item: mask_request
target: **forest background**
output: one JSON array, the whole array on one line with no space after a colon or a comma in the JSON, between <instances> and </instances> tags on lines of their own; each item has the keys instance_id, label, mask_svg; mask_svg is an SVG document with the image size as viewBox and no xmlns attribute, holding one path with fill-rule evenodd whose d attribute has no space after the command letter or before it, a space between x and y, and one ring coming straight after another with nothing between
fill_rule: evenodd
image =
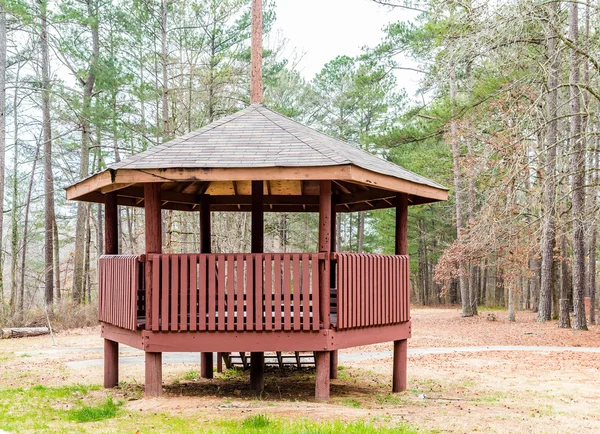
<instances>
[{"instance_id":1,"label":"forest background","mask_svg":"<svg viewBox=\"0 0 600 434\"><path fill-rule=\"evenodd\" d=\"M380 44L364 47L359 57L336 56L311 80L303 78L285 46L285 35L270 34L278 15L274 3L265 0L264 94L267 107L450 187L451 201L411 208L409 219L412 302L428 305L461 304L464 317L476 314L479 306L508 308L511 320L518 309L533 309L541 322L559 318L559 326L580 329L595 321L600 114L599 3L591 0L367 0L416 14L411 21L392 22L383 29ZM63 188L119 160L196 129L249 105L250 0L1 0L0 5L0 169L0 235L0 325L30 325L45 320L45 313L66 327L96 324L96 261L103 248L103 207L65 201ZM343 251L393 253L394 210L343 214L338 221L337 244ZM306 214L266 214L265 247L271 251L313 251L317 244L317 216ZM249 252L249 217L244 214L218 213L213 219L213 252ZM194 215L173 211L164 213L164 245L167 252L198 252L198 219ZM143 210L120 208L119 233L122 254L143 252ZM420 77L417 98L408 98L395 73L408 69Z\"/></svg>"}]
</instances>

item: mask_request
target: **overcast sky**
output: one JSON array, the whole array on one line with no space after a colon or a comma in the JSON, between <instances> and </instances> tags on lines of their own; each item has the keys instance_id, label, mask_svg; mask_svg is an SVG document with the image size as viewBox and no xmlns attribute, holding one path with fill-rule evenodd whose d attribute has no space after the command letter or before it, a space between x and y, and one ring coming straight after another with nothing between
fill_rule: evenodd
<instances>
[{"instance_id":1,"label":"overcast sky","mask_svg":"<svg viewBox=\"0 0 600 434\"><path fill-rule=\"evenodd\" d=\"M363 46L374 46L382 39L383 33L382 29L389 23L412 18L416 15L406 10L392 9L381 6L370 0L275 0L277 17L274 29L288 40L288 48L290 52L295 48L298 53L304 53L298 68L305 78L310 79L327 63L338 55L357 56ZM404 71L399 76L399 86L407 89L410 95L414 92L419 77L417 73Z\"/></svg>"}]
</instances>

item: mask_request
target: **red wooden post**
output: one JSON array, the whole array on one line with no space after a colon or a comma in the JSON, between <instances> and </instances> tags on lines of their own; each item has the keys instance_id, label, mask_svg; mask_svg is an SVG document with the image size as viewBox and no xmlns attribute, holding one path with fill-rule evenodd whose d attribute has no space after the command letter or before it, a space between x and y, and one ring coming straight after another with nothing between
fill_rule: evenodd
<instances>
[{"instance_id":1,"label":"red wooden post","mask_svg":"<svg viewBox=\"0 0 600 434\"><path fill-rule=\"evenodd\" d=\"M264 181L252 181L252 194L251 237L251 249L252 253L264 253L264 212L263 208L264 202ZM251 352L250 388L256 392L261 392L264 388L264 352ZM263 312L262 301L262 296L259 298L255 297L254 302L260 305L260 309L256 305L256 309L251 306L246 307L249 315L256 310ZM262 323L262 318L257 317L256 322ZM253 6L261 2L254 1ZM260 293L262 294L262 288L260 288ZM259 280L262 282L262 275Z\"/></svg>"},{"instance_id":2,"label":"red wooden post","mask_svg":"<svg viewBox=\"0 0 600 434\"><path fill-rule=\"evenodd\" d=\"M159 397L162 393L162 353L145 352L145 397Z\"/></svg>"},{"instance_id":3,"label":"red wooden post","mask_svg":"<svg viewBox=\"0 0 600 434\"><path fill-rule=\"evenodd\" d=\"M331 351L316 351L315 355L316 375L315 398L318 401L328 401L330 394L330 361Z\"/></svg>"},{"instance_id":4,"label":"red wooden post","mask_svg":"<svg viewBox=\"0 0 600 434\"><path fill-rule=\"evenodd\" d=\"M319 302L320 316L322 323L322 329L327 330L330 328L330 294L331 286L330 255L332 248L332 212L333 208L332 199L332 185L331 181L320 181L320 188L319 217L319 253L326 253L325 258L320 264ZM315 399L321 401L327 401L329 397L331 366L331 356L330 352L320 352L315 352L316 375Z\"/></svg>"},{"instance_id":5,"label":"red wooden post","mask_svg":"<svg viewBox=\"0 0 600 434\"><path fill-rule=\"evenodd\" d=\"M393 374L393 392L402 392L406 390L407 386L407 339L394 341ZM396 255L407 255L408 211L408 199L406 194L397 194L396 221ZM408 288L400 288L404 291Z\"/></svg>"},{"instance_id":6,"label":"red wooden post","mask_svg":"<svg viewBox=\"0 0 600 434\"><path fill-rule=\"evenodd\" d=\"M112 388L118 386L118 357L119 351L118 342L113 341L108 339L104 339L104 388Z\"/></svg>"},{"instance_id":7,"label":"red wooden post","mask_svg":"<svg viewBox=\"0 0 600 434\"><path fill-rule=\"evenodd\" d=\"M211 237L211 215L209 198L205 196L201 202L200 215L200 247L201 253L211 253L212 246ZM201 378L212 379L213 377L213 352L201 352ZM207 280L201 280L200 285L207 286ZM206 303L205 299L203 296L198 302L202 304ZM201 308L199 312L206 312L206 308ZM206 319L201 317L200 321L205 323Z\"/></svg>"},{"instance_id":8,"label":"red wooden post","mask_svg":"<svg viewBox=\"0 0 600 434\"><path fill-rule=\"evenodd\" d=\"M146 254L156 253L160 254L162 250L161 200L161 184L157 183L146 183L144 187L145 231L145 240ZM145 352L145 395L148 397L160 396L162 392L162 353ZM159 287L153 288L151 261L146 262L146 328L150 331L152 324L152 290L158 291Z\"/></svg>"},{"instance_id":9,"label":"red wooden post","mask_svg":"<svg viewBox=\"0 0 600 434\"><path fill-rule=\"evenodd\" d=\"M105 254L110 255L114 255L118 254L118 217L117 192L111 192L105 195ZM118 342L106 339L104 341L104 388L112 388L118 386L118 355L119 351Z\"/></svg>"},{"instance_id":10,"label":"red wooden post","mask_svg":"<svg viewBox=\"0 0 600 434\"><path fill-rule=\"evenodd\" d=\"M337 248L336 242L337 236L336 231L337 227L336 218L336 202L334 197L332 195L331 206L331 231L330 238L331 252L336 252ZM337 266L336 262L330 262L330 287L333 288L335 287L337 291L337 321L339 322L340 313L339 298L339 284L336 280ZM330 379L337 379L338 367L338 350L331 351L330 362Z\"/></svg>"}]
</instances>

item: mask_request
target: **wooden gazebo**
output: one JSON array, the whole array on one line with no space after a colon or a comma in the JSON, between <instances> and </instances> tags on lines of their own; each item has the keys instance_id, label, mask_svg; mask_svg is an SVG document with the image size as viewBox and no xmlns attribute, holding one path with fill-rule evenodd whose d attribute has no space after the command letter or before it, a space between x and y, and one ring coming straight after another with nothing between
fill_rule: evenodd
<instances>
[{"instance_id":1,"label":"wooden gazebo","mask_svg":"<svg viewBox=\"0 0 600 434\"><path fill-rule=\"evenodd\" d=\"M265 351L313 351L316 365L316 400L329 399L329 380L336 375L337 349L382 342L394 341L393 392L406 389L407 340L411 335L409 276L407 249L407 206L447 200L447 189L425 178L343 142L320 133L272 111L261 104L256 104L186 135L129 158L67 188L67 199L105 204L105 255L99 259L99 315L104 343L104 387L115 387L118 382L118 342L145 351L145 396L159 396L162 390L162 352L201 352L201 376L212 377L213 353L251 352L251 385L255 391L263 388ZM396 255L337 253L335 243L336 213L396 207ZM264 212L319 212L319 246L315 253L263 253ZM211 253L211 211L250 211L252 216L251 252ZM166 209L200 213L200 252L193 254L163 254L161 214ZM119 255L117 228L118 205L145 208L145 254L134 256ZM261 103L260 62L254 60L252 101ZM260 27L260 0L254 0L254 32ZM260 58L256 51L258 37L254 37L253 59Z\"/></svg>"}]
</instances>

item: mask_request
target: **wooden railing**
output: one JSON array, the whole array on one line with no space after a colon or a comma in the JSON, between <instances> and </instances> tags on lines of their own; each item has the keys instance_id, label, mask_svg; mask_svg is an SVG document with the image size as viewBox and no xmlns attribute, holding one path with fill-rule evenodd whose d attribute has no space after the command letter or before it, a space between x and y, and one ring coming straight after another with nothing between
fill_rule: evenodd
<instances>
[{"instance_id":1,"label":"wooden railing","mask_svg":"<svg viewBox=\"0 0 600 434\"><path fill-rule=\"evenodd\" d=\"M409 321L410 317L409 309L410 303L409 278L409 257L405 256L336 253L332 256L336 262L337 301L337 329L345 329L394 324Z\"/></svg>"},{"instance_id":2,"label":"wooden railing","mask_svg":"<svg viewBox=\"0 0 600 434\"><path fill-rule=\"evenodd\" d=\"M138 325L138 316L143 316L143 265L139 261L139 257L134 255L108 255L99 257L98 269L99 283L99 321L111 324L129 330L136 330Z\"/></svg>"},{"instance_id":3,"label":"wooden railing","mask_svg":"<svg viewBox=\"0 0 600 434\"><path fill-rule=\"evenodd\" d=\"M151 267L151 295L148 319L154 331L319 331L319 254L149 254L146 259Z\"/></svg>"}]
</instances>

